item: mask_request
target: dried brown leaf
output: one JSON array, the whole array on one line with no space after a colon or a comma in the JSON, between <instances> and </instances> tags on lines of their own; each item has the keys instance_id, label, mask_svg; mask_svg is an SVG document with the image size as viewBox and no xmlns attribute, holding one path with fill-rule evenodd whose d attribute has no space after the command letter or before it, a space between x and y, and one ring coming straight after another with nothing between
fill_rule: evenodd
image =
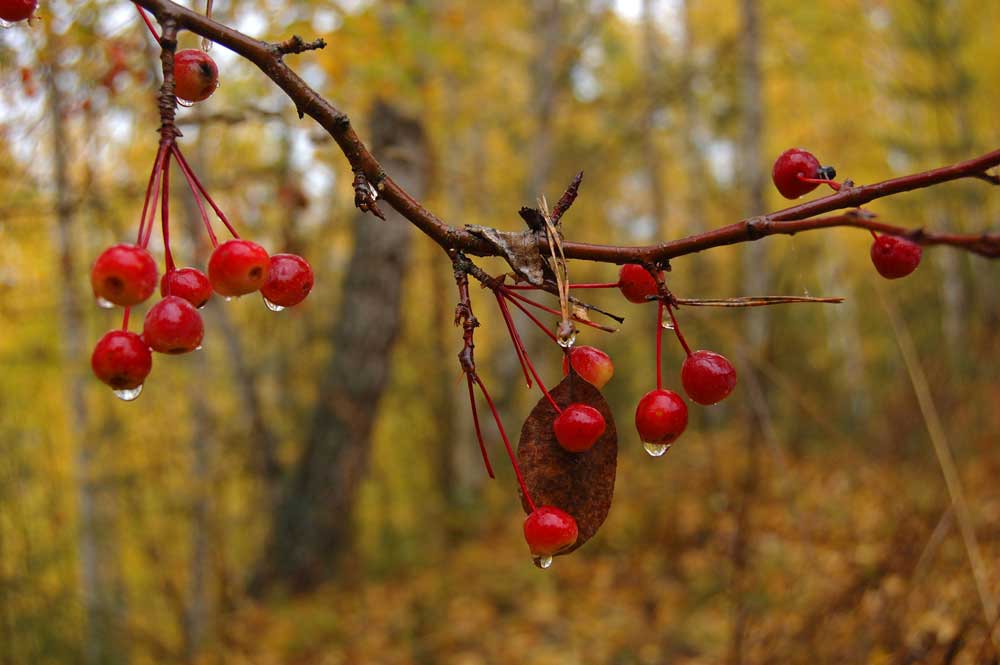
<instances>
[{"instance_id":1,"label":"dried brown leaf","mask_svg":"<svg viewBox=\"0 0 1000 665\"><path fill-rule=\"evenodd\" d=\"M546 398L542 398L536 405L524 424L518 446L518 460L535 504L555 506L571 514L577 522L579 535L575 545L557 554L568 554L581 546L595 534L608 515L612 501L615 481L618 449L616 428L611 410L600 391L573 372L549 393L562 408L574 402L590 405L600 411L606 421L606 430L592 448L582 453L570 453L560 447L553 434L553 423L557 415L556 411ZM530 509L522 496L522 506L527 513Z\"/></svg>"}]
</instances>

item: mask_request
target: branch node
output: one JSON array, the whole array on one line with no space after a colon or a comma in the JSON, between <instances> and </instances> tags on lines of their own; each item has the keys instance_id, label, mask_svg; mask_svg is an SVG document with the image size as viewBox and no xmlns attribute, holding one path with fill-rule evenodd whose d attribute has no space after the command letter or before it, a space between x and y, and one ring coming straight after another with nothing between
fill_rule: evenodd
<instances>
[{"instance_id":1,"label":"branch node","mask_svg":"<svg viewBox=\"0 0 1000 665\"><path fill-rule=\"evenodd\" d=\"M380 219L385 220L386 218L379 208L376 202L378 198L378 191L371 185L363 172L356 170L353 185L355 192L355 206L363 212L370 212Z\"/></svg>"},{"instance_id":2,"label":"branch node","mask_svg":"<svg viewBox=\"0 0 1000 665\"><path fill-rule=\"evenodd\" d=\"M291 54L297 54L312 50L325 49L326 43L322 37L306 43L299 35L294 35L283 41L273 45L274 50L281 56Z\"/></svg>"}]
</instances>

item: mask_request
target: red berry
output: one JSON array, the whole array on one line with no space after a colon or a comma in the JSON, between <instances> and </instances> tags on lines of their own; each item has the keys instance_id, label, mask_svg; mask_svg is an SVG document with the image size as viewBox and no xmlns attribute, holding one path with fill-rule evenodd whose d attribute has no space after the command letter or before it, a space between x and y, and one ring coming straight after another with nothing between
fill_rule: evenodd
<instances>
[{"instance_id":1,"label":"red berry","mask_svg":"<svg viewBox=\"0 0 1000 665\"><path fill-rule=\"evenodd\" d=\"M180 354L192 351L199 347L203 339L204 329L202 320L196 309L185 299L171 295L164 298L153 306L147 313L144 321L143 338L152 349L161 353Z\"/></svg>"},{"instance_id":2,"label":"red berry","mask_svg":"<svg viewBox=\"0 0 1000 665\"><path fill-rule=\"evenodd\" d=\"M658 294L658 288L655 278L643 267L636 264L626 264L621 267L619 275L619 288L626 299L634 303L646 303L648 296L654 296Z\"/></svg>"},{"instance_id":3,"label":"red berry","mask_svg":"<svg viewBox=\"0 0 1000 665\"><path fill-rule=\"evenodd\" d=\"M209 279L215 291L224 296L239 296L258 290L268 282L269 258L267 252L258 244L244 240L230 240L220 245L213 251L208 264Z\"/></svg>"},{"instance_id":4,"label":"red berry","mask_svg":"<svg viewBox=\"0 0 1000 665\"><path fill-rule=\"evenodd\" d=\"M687 425L688 413L687 407L681 397L672 391L664 389L649 391L640 401L637 407L635 418L635 422L640 438L644 443L658 445L670 445L682 434Z\"/></svg>"},{"instance_id":5,"label":"red berry","mask_svg":"<svg viewBox=\"0 0 1000 665\"><path fill-rule=\"evenodd\" d=\"M175 93L178 98L190 102L198 102L207 99L216 89L218 85L218 68L213 59L204 51L192 49L177 51L174 59Z\"/></svg>"},{"instance_id":6,"label":"red berry","mask_svg":"<svg viewBox=\"0 0 1000 665\"><path fill-rule=\"evenodd\" d=\"M270 256L269 276L265 285L261 287L261 294L272 304L281 307L289 307L300 303L310 292L314 283L313 271L307 261L298 255L281 253Z\"/></svg>"},{"instance_id":7,"label":"red berry","mask_svg":"<svg viewBox=\"0 0 1000 665\"><path fill-rule=\"evenodd\" d=\"M573 369L585 380L600 389L612 378L614 371L614 366L609 356L601 350L590 346L579 346L573 348L570 353L563 358L563 374L567 375L569 371L569 366L572 362Z\"/></svg>"},{"instance_id":8,"label":"red berry","mask_svg":"<svg viewBox=\"0 0 1000 665\"><path fill-rule=\"evenodd\" d=\"M907 239L888 235L881 235L876 238L871 248L871 259L878 272L884 277L890 279L897 279L908 275L916 269L920 262L922 254L922 248L917 244Z\"/></svg>"},{"instance_id":9,"label":"red berry","mask_svg":"<svg viewBox=\"0 0 1000 665\"><path fill-rule=\"evenodd\" d=\"M712 405L722 400L731 393L737 382L736 371L730 362L722 355L710 351L700 350L689 355L683 364L681 374L681 379L686 393L695 402L702 405Z\"/></svg>"},{"instance_id":10,"label":"red berry","mask_svg":"<svg viewBox=\"0 0 1000 665\"><path fill-rule=\"evenodd\" d=\"M820 178L821 165L817 158L809 152L798 148L791 148L782 153L775 162L772 171L772 179L778 191L786 198L794 199L812 191L817 187L818 183L803 182L799 177L812 178Z\"/></svg>"},{"instance_id":11,"label":"red berry","mask_svg":"<svg viewBox=\"0 0 1000 665\"><path fill-rule=\"evenodd\" d=\"M582 452L590 449L604 432L606 427L605 420L600 412L593 407L579 403L574 403L565 408L554 421L553 428L557 440L561 447L570 452Z\"/></svg>"},{"instance_id":12,"label":"red berry","mask_svg":"<svg viewBox=\"0 0 1000 665\"><path fill-rule=\"evenodd\" d=\"M91 273L91 283L95 296L120 306L134 306L144 301L155 291L157 280L157 268L154 259L145 249L135 245L119 244L106 249L97 259L93 265Z\"/></svg>"},{"instance_id":13,"label":"red berry","mask_svg":"<svg viewBox=\"0 0 1000 665\"><path fill-rule=\"evenodd\" d=\"M567 513L557 508L550 506L542 506L535 509L526 519L524 523L524 536L532 554L541 557L548 557L574 544L578 536L578 529L575 519Z\"/></svg>"},{"instance_id":14,"label":"red berry","mask_svg":"<svg viewBox=\"0 0 1000 665\"><path fill-rule=\"evenodd\" d=\"M180 297L187 301L197 308L203 307L211 297L212 287L207 276L199 270L192 268L182 268L166 272L161 280L160 287L161 296L171 295Z\"/></svg>"},{"instance_id":15,"label":"red berry","mask_svg":"<svg viewBox=\"0 0 1000 665\"><path fill-rule=\"evenodd\" d=\"M0 0L0 19L9 22L18 22L30 18L36 9L38 4L37 0Z\"/></svg>"},{"instance_id":16,"label":"red berry","mask_svg":"<svg viewBox=\"0 0 1000 665\"><path fill-rule=\"evenodd\" d=\"M151 370L152 364L152 355L147 345L140 336L134 333L118 330L107 332L96 345L92 354L91 363L93 372L100 380L116 390L132 390L141 386Z\"/></svg>"}]
</instances>

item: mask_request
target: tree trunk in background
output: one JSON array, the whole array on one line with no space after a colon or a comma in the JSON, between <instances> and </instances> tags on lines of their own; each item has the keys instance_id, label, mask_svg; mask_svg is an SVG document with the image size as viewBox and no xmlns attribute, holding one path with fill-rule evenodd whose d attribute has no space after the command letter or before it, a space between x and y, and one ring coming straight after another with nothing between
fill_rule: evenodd
<instances>
[{"instance_id":1,"label":"tree trunk in background","mask_svg":"<svg viewBox=\"0 0 1000 665\"><path fill-rule=\"evenodd\" d=\"M643 143L645 173L650 200L650 213L653 218L654 237L658 239L668 238L668 223L661 156L656 139L655 115L660 108L660 95L658 89L658 78L662 72L659 55L661 48L658 31L655 20L655 0L643 0L641 7L641 19L643 39L642 78L644 90L640 90L637 96L645 101L641 122L645 139Z\"/></svg>"},{"instance_id":2,"label":"tree trunk in background","mask_svg":"<svg viewBox=\"0 0 1000 665\"><path fill-rule=\"evenodd\" d=\"M389 380L392 347L402 323L400 282L405 276L411 240L410 225L388 206L381 206L389 220L383 223L373 216L359 213L355 219L354 249L342 287L343 294L331 335L333 355L322 379L310 434L303 452L275 512L270 537L249 588L258 595L277 583L299 592L333 576L343 555L353 544L353 515L358 489L367 472L371 448L371 434L379 402ZM371 129L373 153L382 155L385 168L414 196L422 199L428 150L421 125L382 102L375 105Z\"/></svg>"},{"instance_id":3,"label":"tree trunk in background","mask_svg":"<svg viewBox=\"0 0 1000 665\"><path fill-rule=\"evenodd\" d=\"M59 86L61 45L58 37L52 30L51 21L45 21L47 66L45 79L52 140L52 163L56 218L55 242L59 261L61 332L65 362L64 370L68 416L67 435L76 451L74 471L78 505L78 555L84 626L82 652L83 662L89 665L125 662L126 652L114 648L117 610L107 572L114 566L114 558L100 538L102 518L99 493L95 476L95 449L88 435L88 423L84 378L80 368L87 357L84 341L86 333L83 318L73 234L75 212L68 165L75 159L69 154L72 147L65 124L66 111L62 92Z\"/></svg>"},{"instance_id":4,"label":"tree trunk in background","mask_svg":"<svg viewBox=\"0 0 1000 665\"><path fill-rule=\"evenodd\" d=\"M738 499L734 501L736 530L731 551L732 574L730 588L733 604L728 659L729 665L740 665L743 661L744 642L749 616L747 601L750 585L747 574L751 566L752 505L758 482L758 453L761 439L770 431L766 393L760 377L749 360L741 364L741 379L748 403L746 463ZM741 106L744 126L739 148L740 183L746 194L746 215L757 215L765 213L766 170L762 162L763 108L760 57L760 18L757 0L740 0L743 25L741 36ZM770 277L767 270L766 247L763 243L750 243L744 247L743 286L747 294L766 294ZM766 353L768 332L767 315L762 308L752 308L747 313L747 326L744 351L747 357L758 357Z\"/></svg>"},{"instance_id":5,"label":"tree trunk in background","mask_svg":"<svg viewBox=\"0 0 1000 665\"><path fill-rule=\"evenodd\" d=\"M707 178L702 156L699 150L697 137L701 130L701 114L695 92L695 84L697 63L694 53L693 23L691 19L691 2L684 0L679 7L683 26L680 50L682 59L683 81L681 88L682 106L680 129L682 145L682 158L685 175L685 185L683 195L683 214L686 233L695 233L703 231L702 204L704 197L704 183ZM704 261L698 260L693 262L694 270L701 270Z\"/></svg>"}]
</instances>

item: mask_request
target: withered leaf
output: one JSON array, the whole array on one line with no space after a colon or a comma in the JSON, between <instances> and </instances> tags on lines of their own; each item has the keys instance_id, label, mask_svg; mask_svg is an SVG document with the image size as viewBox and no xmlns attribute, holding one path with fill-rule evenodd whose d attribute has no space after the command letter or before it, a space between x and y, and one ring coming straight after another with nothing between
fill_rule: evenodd
<instances>
[{"instance_id":1,"label":"withered leaf","mask_svg":"<svg viewBox=\"0 0 1000 665\"><path fill-rule=\"evenodd\" d=\"M475 225L466 225L467 231L490 242L493 246L514 270L517 275L531 284L538 286L542 285L547 278L554 280L554 276L551 269L538 252L536 235L531 231L521 232L503 232L492 228Z\"/></svg>"},{"instance_id":2,"label":"withered leaf","mask_svg":"<svg viewBox=\"0 0 1000 665\"><path fill-rule=\"evenodd\" d=\"M576 519L579 535L575 544L557 555L568 554L581 546L595 534L608 515L612 502L616 473L618 445L616 428L611 410L599 390L572 371L560 384L549 392L562 409L575 401L592 406L602 414L606 423L606 430L592 448L582 453L568 452L559 445L554 436L553 423L557 415L556 411L544 396L538 402L523 425L517 453L526 484L537 506L550 505L566 511ZM522 505L526 513L531 510L523 496Z\"/></svg>"}]
</instances>

